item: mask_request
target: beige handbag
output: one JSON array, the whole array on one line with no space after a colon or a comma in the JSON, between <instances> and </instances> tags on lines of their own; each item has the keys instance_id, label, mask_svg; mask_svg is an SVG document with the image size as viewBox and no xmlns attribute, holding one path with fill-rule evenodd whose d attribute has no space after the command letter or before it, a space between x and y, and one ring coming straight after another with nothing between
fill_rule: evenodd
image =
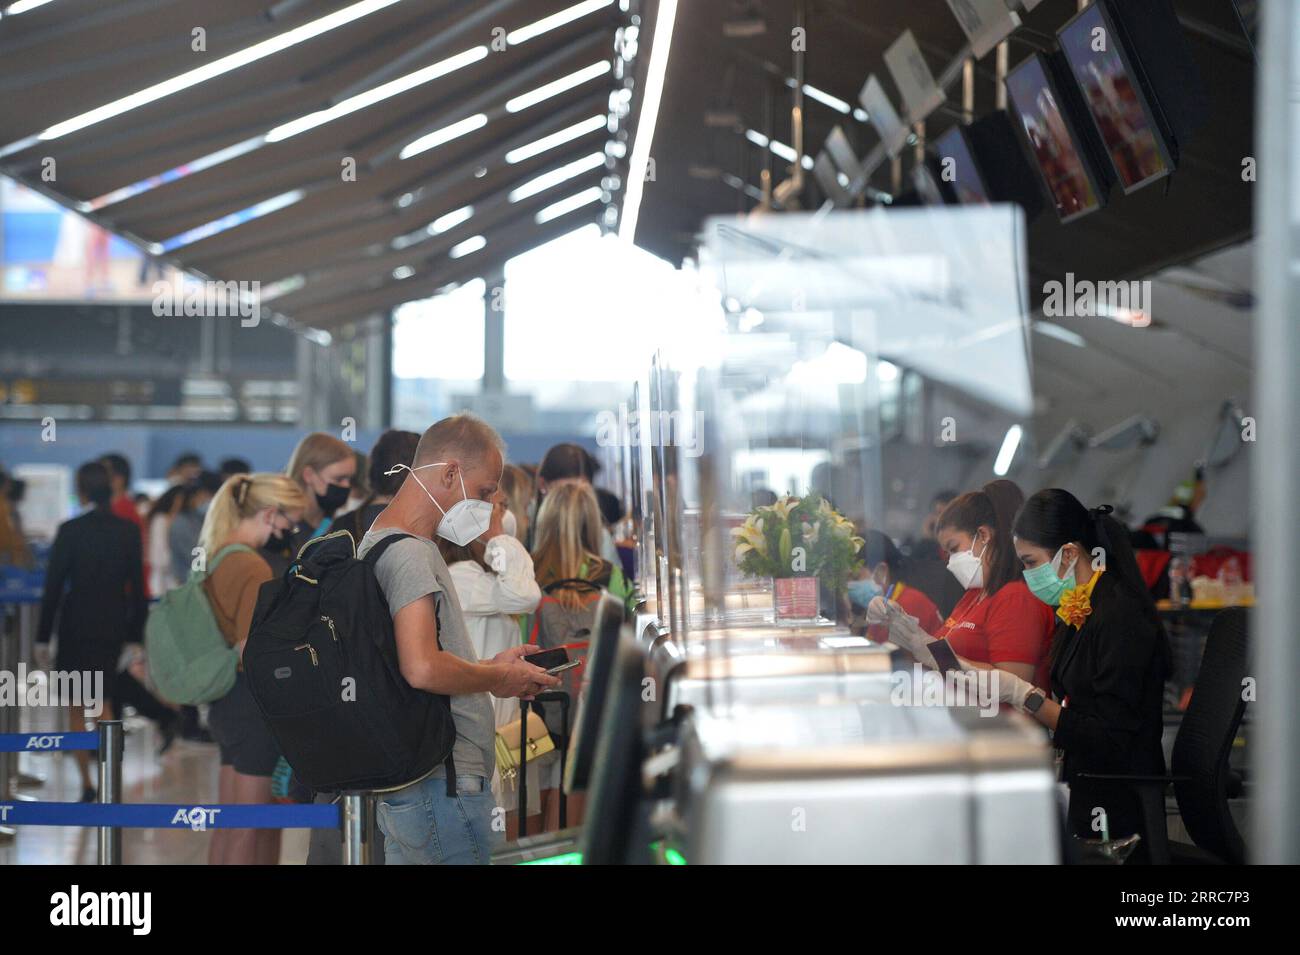
<instances>
[{"instance_id":1,"label":"beige handbag","mask_svg":"<svg viewBox=\"0 0 1300 955\"><path fill-rule=\"evenodd\" d=\"M521 759L520 740L522 720L516 720L511 723L500 726L496 730L495 743L497 768L503 780L512 780L517 775ZM533 760L557 749L541 716L531 708L527 715L526 743L528 760Z\"/></svg>"}]
</instances>

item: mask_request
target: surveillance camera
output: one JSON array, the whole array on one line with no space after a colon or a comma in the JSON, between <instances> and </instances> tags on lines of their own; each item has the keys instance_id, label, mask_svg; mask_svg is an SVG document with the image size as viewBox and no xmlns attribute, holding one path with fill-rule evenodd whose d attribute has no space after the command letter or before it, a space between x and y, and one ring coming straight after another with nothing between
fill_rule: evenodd
<instances>
[{"instance_id":1,"label":"surveillance camera","mask_svg":"<svg viewBox=\"0 0 1300 955\"><path fill-rule=\"evenodd\" d=\"M1154 443L1159 435L1160 427L1157 421L1145 415L1135 415L1090 439L1089 447L1093 449L1118 450L1125 450L1141 446L1148 446Z\"/></svg>"}]
</instances>

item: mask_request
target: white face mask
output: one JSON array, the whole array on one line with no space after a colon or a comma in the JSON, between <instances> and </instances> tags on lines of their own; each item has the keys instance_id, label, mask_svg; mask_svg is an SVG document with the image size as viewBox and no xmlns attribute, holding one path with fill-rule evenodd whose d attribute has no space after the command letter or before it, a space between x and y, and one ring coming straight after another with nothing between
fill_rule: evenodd
<instances>
[{"instance_id":1,"label":"white face mask","mask_svg":"<svg viewBox=\"0 0 1300 955\"><path fill-rule=\"evenodd\" d=\"M410 471L414 480L443 514L436 533L457 546L464 546L480 536L487 530L491 520L492 504L486 501L468 498L463 481L463 471L460 476L463 499L455 503L450 510L444 510L414 472L425 468L447 466L445 461L412 468L400 463L384 473L391 475L403 469Z\"/></svg>"},{"instance_id":2,"label":"white face mask","mask_svg":"<svg viewBox=\"0 0 1300 955\"><path fill-rule=\"evenodd\" d=\"M512 537L517 537L517 520L512 512L507 510L502 519L502 527L505 534Z\"/></svg>"},{"instance_id":3,"label":"white face mask","mask_svg":"<svg viewBox=\"0 0 1300 955\"><path fill-rule=\"evenodd\" d=\"M975 540L973 540L971 550L955 553L950 556L947 567L964 589L983 587L983 569L981 557L974 553Z\"/></svg>"}]
</instances>

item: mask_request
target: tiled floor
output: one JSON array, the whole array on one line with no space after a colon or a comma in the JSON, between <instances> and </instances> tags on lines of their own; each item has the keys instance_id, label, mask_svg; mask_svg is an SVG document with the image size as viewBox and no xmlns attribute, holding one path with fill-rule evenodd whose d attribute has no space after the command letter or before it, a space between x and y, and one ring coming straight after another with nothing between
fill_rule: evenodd
<instances>
[{"instance_id":1,"label":"tiled floor","mask_svg":"<svg viewBox=\"0 0 1300 955\"><path fill-rule=\"evenodd\" d=\"M128 718L123 780L125 803L215 803L219 763L216 745L178 740L162 759L155 755L159 740L153 724L143 719ZM96 830L65 827L19 827L13 841L0 840L0 865L25 864L96 864ZM123 860L125 864L206 864L210 833L185 830L124 829L123 834ZM19 786L15 794L51 801L76 801L80 796L80 783L73 755L58 756L22 754L19 765L22 771L45 777L39 786ZM22 731L66 729L61 712L45 709L20 710ZM305 861L309 831L287 830L282 841L281 864L296 864Z\"/></svg>"}]
</instances>

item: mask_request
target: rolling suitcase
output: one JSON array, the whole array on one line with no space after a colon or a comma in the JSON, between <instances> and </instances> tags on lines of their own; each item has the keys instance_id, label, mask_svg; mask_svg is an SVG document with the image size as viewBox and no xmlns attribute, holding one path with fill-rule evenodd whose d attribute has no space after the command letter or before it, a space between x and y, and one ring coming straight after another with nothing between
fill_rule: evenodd
<instances>
[{"instance_id":1,"label":"rolling suitcase","mask_svg":"<svg viewBox=\"0 0 1300 955\"><path fill-rule=\"evenodd\" d=\"M538 694L533 701L520 700L520 729L519 792L518 812L519 816L519 839L527 836L527 757L529 748L527 736L528 712L532 702L540 703L559 702L564 744L560 748L560 796L559 825L562 830L567 827L567 798L563 783L565 773L569 732L569 719L570 697L566 692L554 691Z\"/></svg>"}]
</instances>

